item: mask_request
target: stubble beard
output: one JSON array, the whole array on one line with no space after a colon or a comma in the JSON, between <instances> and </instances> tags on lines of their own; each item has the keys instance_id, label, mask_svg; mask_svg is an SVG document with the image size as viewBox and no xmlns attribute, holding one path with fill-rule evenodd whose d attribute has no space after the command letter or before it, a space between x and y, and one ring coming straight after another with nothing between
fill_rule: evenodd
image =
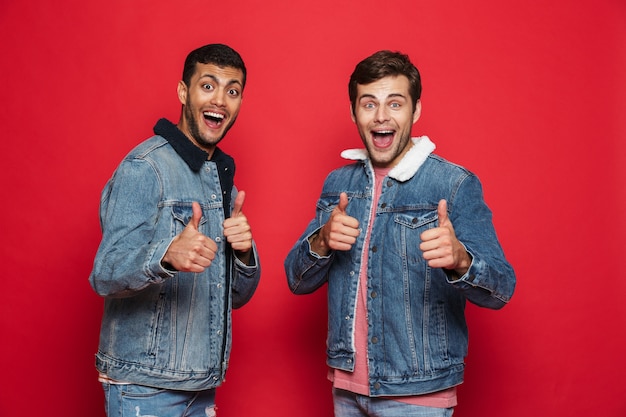
<instances>
[{"instance_id":1,"label":"stubble beard","mask_svg":"<svg viewBox=\"0 0 626 417\"><path fill-rule=\"evenodd\" d=\"M223 139L234 123L237 117L236 116L228 122L219 138L207 140L200 132L199 121L195 116L194 110L188 100L184 108L184 113L188 128L189 128L189 133L199 146L205 149L213 149Z\"/></svg>"},{"instance_id":2,"label":"stubble beard","mask_svg":"<svg viewBox=\"0 0 626 417\"><path fill-rule=\"evenodd\" d=\"M381 156L381 152L377 150L373 142L373 138L371 143L367 141L365 135L361 134L362 139L370 156L370 160L373 166L384 168L387 167L391 167L391 165L398 156L401 155L409 144L411 135L410 131L402 133L398 141L392 144L393 152L385 152ZM391 150L389 147L387 151Z\"/></svg>"}]
</instances>

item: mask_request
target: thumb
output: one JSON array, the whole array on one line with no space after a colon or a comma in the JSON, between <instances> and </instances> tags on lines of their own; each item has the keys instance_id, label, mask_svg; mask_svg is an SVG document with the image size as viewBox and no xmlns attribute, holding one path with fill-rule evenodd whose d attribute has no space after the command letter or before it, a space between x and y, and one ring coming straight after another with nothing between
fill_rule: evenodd
<instances>
[{"instance_id":1,"label":"thumb","mask_svg":"<svg viewBox=\"0 0 626 417\"><path fill-rule=\"evenodd\" d=\"M233 209L231 213L231 217L237 217L241 213L245 198L245 192L243 191L239 191L235 199Z\"/></svg>"},{"instance_id":2,"label":"thumb","mask_svg":"<svg viewBox=\"0 0 626 417\"><path fill-rule=\"evenodd\" d=\"M339 211L343 214L344 214L346 213L346 209L349 201L346 193L344 192L343 191L340 195L340 198L339 203L337 207Z\"/></svg>"},{"instance_id":3,"label":"thumb","mask_svg":"<svg viewBox=\"0 0 626 417\"><path fill-rule=\"evenodd\" d=\"M443 199L439 201L437 212L438 213L439 227L445 227L449 225L450 223L447 210L447 200Z\"/></svg>"},{"instance_id":4,"label":"thumb","mask_svg":"<svg viewBox=\"0 0 626 417\"><path fill-rule=\"evenodd\" d=\"M187 227L191 227L197 231L199 229L199 225L202 215L202 210L200 205L198 202L194 202L193 201L192 206L193 215L188 224Z\"/></svg>"}]
</instances>

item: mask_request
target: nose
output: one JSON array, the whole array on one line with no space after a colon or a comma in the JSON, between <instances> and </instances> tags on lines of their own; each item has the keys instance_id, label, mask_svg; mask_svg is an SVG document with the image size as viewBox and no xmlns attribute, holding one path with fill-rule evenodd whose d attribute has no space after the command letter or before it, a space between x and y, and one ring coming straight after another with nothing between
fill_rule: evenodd
<instances>
[{"instance_id":1,"label":"nose","mask_svg":"<svg viewBox=\"0 0 626 417\"><path fill-rule=\"evenodd\" d=\"M224 89L218 88L220 89L216 89L214 93L211 97L211 103L219 107L220 107L224 106L226 94L227 94L226 90Z\"/></svg>"},{"instance_id":2,"label":"nose","mask_svg":"<svg viewBox=\"0 0 626 417\"><path fill-rule=\"evenodd\" d=\"M388 110L386 106L378 106L376 110L375 117L375 121L379 123L383 123L389 120L389 114Z\"/></svg>"}]
</instances>

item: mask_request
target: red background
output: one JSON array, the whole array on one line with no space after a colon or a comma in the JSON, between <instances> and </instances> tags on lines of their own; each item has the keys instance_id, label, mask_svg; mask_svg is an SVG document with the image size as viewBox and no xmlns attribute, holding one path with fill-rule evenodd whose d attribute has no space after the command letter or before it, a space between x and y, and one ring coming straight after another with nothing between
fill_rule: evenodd
<instances>
[{"instance_id":1,"label":"red background","mask_svg":"<svg viewBox=\"0 0 626 417\"><path fill-rule=\"evenodd\" d=\"M283 270L283 258L310 218L325 174L342 163L338 153L361 143L350 117L346 83L355 63L379 48L407 52L421 70L424 85L423 112L413 134L427 134L438 146L437 153L476 172L482 180L502 244L518 275L518 289L510 305L496 312L469 306L470 346L465 384L460 387L456 416L625 416L626 282L623 272L626 225L626 122L623 116L626 86L626 6L623 0L436 1L400 0L389 2L362 0L300 2L246 0L229 2L142 0L81 1L0 1L0 55L2 155L1 173L0 258L2 262L0 314L0 416L103 416L102 395L93 364L103 303L86 281L100 237L97 213L100 191L122 157L137 143L151 135L152 124L162 115L176 122L180 111L175 89L188 51L207 42L227 42L243 55L250 73L239 120L222 144L238 161L238 188L248 191L245 209L259 246L264 270L259 290L249 305L235 313L234 350L226 384L217 392L221 416L331 416L332 408L325 364L325 292L299 297L289 294Z\"/></svg>"}]
</instances>

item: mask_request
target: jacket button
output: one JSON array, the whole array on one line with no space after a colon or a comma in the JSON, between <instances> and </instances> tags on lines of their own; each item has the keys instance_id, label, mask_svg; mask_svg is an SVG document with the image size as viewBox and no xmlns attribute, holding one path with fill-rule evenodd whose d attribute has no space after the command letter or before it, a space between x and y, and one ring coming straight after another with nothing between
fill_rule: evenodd
<instances>
[{"instance_id":1,"label":"jacket button","mask_svg":"<svg viewBox=\"0 0 626 417\"><path fill-rule=\"evenodd\" d=\"M386 203L382 203L381 206L382 209L386 208L387 204Z\"/></svg>"},{"instance_id":2,"label":"jacket button","mask_svg":"<svg viewBox=\"0 0 626 417\"><path fill-rule=\"evenodd\" d=\"M377 246L373 246L371 250L371 251L375 253L376 251L377 253Z\"/></svg>"},{"instance_id":3,"label":"jacket button","mask_svg":"<svg viewBox=\"0 0 626 417\"><path fill-rule=\"evenodd\" d=\"M372 298L376 298L377 297L377 293L376 291L372 291L371 296Z\"/></svg>"},{"instance_id":4,"label":"jacket button","mask_svg":"<svg viewBox=\"0 0 626 417\"><path fill-rule=\"evenodd\" d=\"M379 384L378 382L374 384L374 388L375 390L379 390L380 388L380 382Z\"/></svg>"},{"instance_id":5,"label":"jacket button","mask_svg":"<svg viewBox=\"0 0 626 417\"><path fill-rule=\"evenodd\" d=\"M371 340L373 344L377 344L378 343L378 339L375 335Z\"/></svg>"}]
</instances>

